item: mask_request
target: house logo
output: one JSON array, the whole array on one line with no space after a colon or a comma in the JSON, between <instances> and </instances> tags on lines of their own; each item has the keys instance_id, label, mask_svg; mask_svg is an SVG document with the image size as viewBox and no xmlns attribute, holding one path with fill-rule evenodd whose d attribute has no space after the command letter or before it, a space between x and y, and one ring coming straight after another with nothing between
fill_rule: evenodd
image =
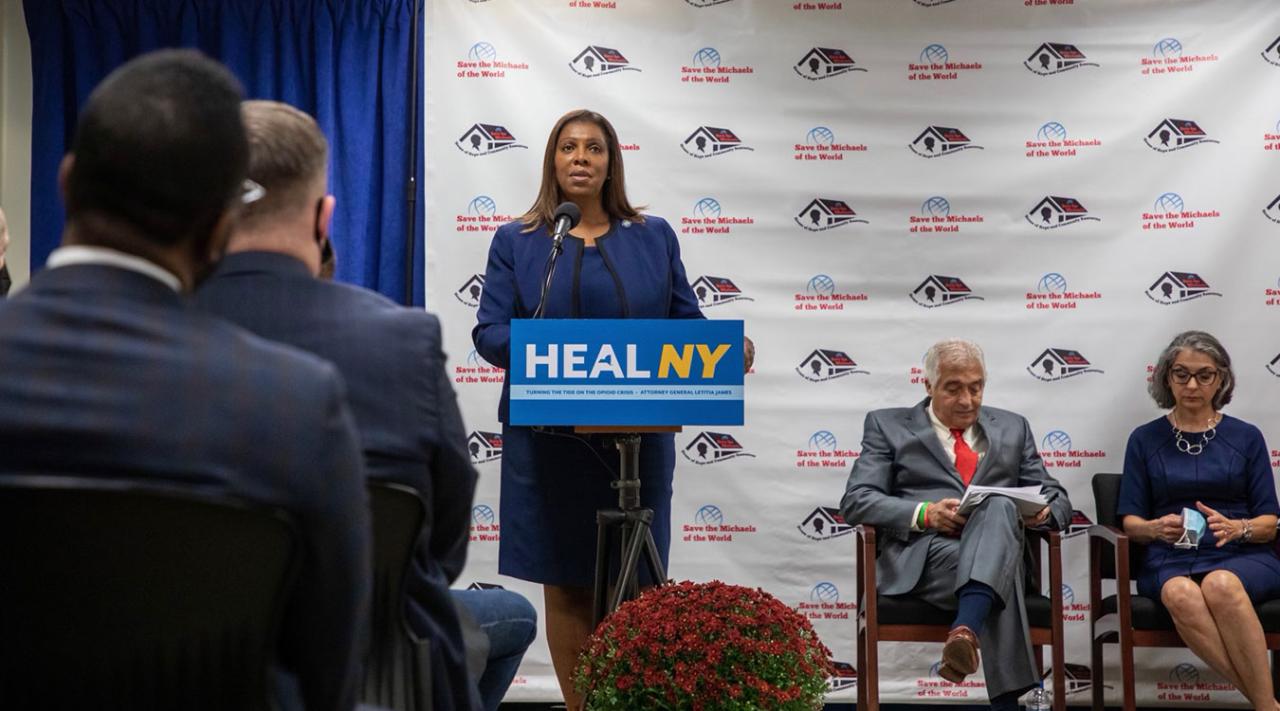
<instances>
[{"instance_id":1,"label":"house logo","mask_svg":"<svg viewBox=\"0 0 1280 711\"><path fill-rule=\"evenodd\" d=\"M1086 665L1071 663L1064 663L1065 696L1071 696L1092 689L1092 675L1090 667ZM1051 677L1053 667L1049 666L1044 670L1042 678L1047 679ZM1103 688L1109 689L1113 686L1104 683Z\"/></svg>"},{"instance_id":2,"label":"house logo","mask_svg":"<svg viewBox=\"0 0 1280 711\"><path fill-rule=\"evenodd\" d=\"M835 292L836 285L832 277L825 274L817 274L808 281L806 285L806 294L816 296L832 296Z\"/></svg>"},{"instance_id":3,"label":"house logo","mask_svg":"<svg viewBox=\"0 0 1280 711\"><path fill-rule=\"evenodd\" d=\"M1280 353L1267 364L1266 369L1275 376L1280 377Z\"/></svg>"},{"instance_id":4,"label":"house logo","mask_svg":"<svg viewBox=\"0 0 1280 711\"><path fill-rule=\"evenodd\" d=\"M481 582L477 581L472 583L465 589L470 590L505 590L506 588L499 584Z\"/></svg>"},{"instance_id":5,"label":"house logo","mask_svg":"<svg viewBox=\"0 0 1280 711\"><path fill-rule=\"evenodd\" d=\"M794 217L795 223L807 230L815 232L823 231L850 224L859 223L867 224L867 220L860 217L847 203L842 200L818 197L814 199Z\"/></svg>"},{"instance_id":6,"label":"house logo","mask_svg":"<svg viewBox=\"0 0 1280 711\"><path fill-rule=\"evenodd\" d=\"M852 57L842 49L813 47L792 67L795 73L803 78L813 81L827 79L851 72L867 72L865 68L857 67Z\"/></svg>"},{"instance_id":7,"label":"house logo","mask_svg":"<svg viewBox=\"0 0 1280 711\"><path fill-rule=\"evenodd\" d=\"M467 54L468 59L476 61L493 61L497 56L496 48L490 43L482 41L472 45Z\"/></svg>"},{"instance_id":8,"label":"house logo","mask_svg":"<svg viewBox=\"0 0 1280 711\"><path fill-rule=\"evenodd\" d=\"M1034 377L1040 380L1049 382L1056 381L1088 373L1104 373L1099 369L1093 368L1091 363L1079 352L1071 349L1061 348L1048 348L1035 358L1027 368L1028 372Z\"/></svg>"},{"instance_id":9,"label":"house logo","mask_svg":"<svg viewBox=\"0 0 1280 711\"><path fill-rule=\"evenodd\" d=\"M723 305L737 301L755 301L750 297L745 296L740 288L731 280L727 278L704 275L696 279L691 286L698 300L700 307L706 308Z\"/></svg>"},{"instance_id":10,"label":"house logo","mask_svg":"<svg viewBox=\"0 0 1280 711\"><path fill-rule=\"evenodd\" d=\"M928 7L938 6L952 2L955 0L914 0L915 4Z\"/></svg>"},{"instance_id":11,"label":"house logo","mask_svg":"<svg viewBox=\"0 0 1280 711\"><path fill-rule=\"evenodd\" d=\"M720 66L721 62L721 56L718 50L712 47L703 47L694 53L693 62L693 66L700 67L708 67L715 68Z\"/></svg>"},{"instance_id":12,"label":"house logo","mask_svg":"<svg viewBox=\"0 0 1280 711\"><path fill-rule=\"evenodd\" d=\"M1182 44L1178 39L1171 37L1161 38L1153 47L1152 52L1152 57L1159 59L1171 58L1176 59L1182 56L1183 48Z\"/></svg>"},{"instance_id":13,"label":"house logo","mask_svg":"<svg viewBox=\"0 0 1280 711\"><path fill-rule=\"evenodd\" d=\"M754 151L754 149L742 143L741 139L730 129L713 127L704 125L699 127L682 142L682 148L687 154L696 158L706 158L740 150Z\"/></svg>"},{"instance_id":14,"label":"house logo","mask_svg":"<svg viewBox=\"0 0 1280 711\"><path fill-rule=\"evenodd\" d=\"M1087 530L1095 524L1085 513L1079 510L1072 510L1072 516L1065 534L1070 535Z\"/></svg>"},{"instance_id":15,"label":"house logo","mask_svg":"<svg viewBox=\"0 0 1280 711\"><path fill-rule=\"evenodd\" d=\"M708 504L701 507L695 512L694 519L694 523L698 525L711 526L719 527L724 521L724 517L720 508L714 505Z\"/></svg>"},{"instance_id":16,"label":"house logo","mask_svg":"<svg viewBox=\"0 0 1280 711\"><path fill-rule=\"evenodd\" d=\"M1047 42L1040 45L1023 63L1026 68L1036 74L1044 76L1052 75L1084 67L1099 67L1097 63L1089 61L1084 53L1076 45L1061 43Z\"/></svg>"},{"instance_id":17,"label":"house logo","mask_svg":"<svg viewBox=\"0 0 1280 711\"><path fill-rule=\"evenodd\" d=\"M516 139L505 127L495 124L475 123L454 143L457 148L468 155L476 157L498 153L506 150L518 148L524 149L528 146L517 143Z\"/></svg>"},{"instance_id":18,"label":"house logo","mask_svg":"<svg viewBox=\"0 0 1280 711\"><path fill-rule=\"evenodd\" d=\"M796 369L797 373L805 379L815 382L822 382L856 374L868 374L869 371L859 369L857 364L846 352L827 349L816 349L803 359Z\"/></svg>"},{"instance_id":19,"label":"house logo","mask_svg":"<svg viewBox=\"0 0 1280 711\"><path fill-rule=\"evenodd\" d=\"M584 77L592 78L625 71L641 71L638 67L633 66L621 52L615 49L590 44L568 63L570 68L576 73Z\"/></svg>"},{"instance_id":20,"label":"house logo","mask_svg":"<svg viewBox=\"0 0 1280 711\"><path fill-rule=\"evenodd\" d=\"M474 506L471 512L471 520L473 526L491 526L497 521L497 517L493 509L489 506L485 504L479 504Z\"/></svg>"},{"instance_id":21,"label":"house logo","mask_svg":"<svg viewBox=\"0 0 1280 711\"><path fill-rule=\"evenodd\" d=\"M909 145L911 151L922 157L929 158L935 158L952 154L969 149L983 149L983 147L975 144L960 129L931 125L924 129Z\"/></svg>"},{"instance_id":22,"label":"house logo","mask_svg":"<svg viewBox=\"0 0 1280 711\"><path fill-rule=\"evenodd\" d=\"M700 465L709 465L740 457L756 457L744 449L743 445L730 434L705 431L700 431L681 451L687 460Z\"/></svg>"},{"instance_id":23,"label":"house logo","mask_svg":"<svg viewBox=\"0 0 1280 711\"><path fill-rule=\"evenodd\" d=\"M1266 61L1276 66L1280 66L1280 37L1278 37L1260 54Z\"/></svg>"},{"instance_id":24,"label":"house logo","mask_svg":"<svg viewBox=\"0 0 1280 711\"><path fill-rule=\"evenodd\" d=\"M1084 221L1099 221L1100 218L1090 216L1086 208L1076 198L1056 196L1046 196L1031 209L1025 216L1026 221L1040 229L1053 229Z\"/></svg>"},{"instance_id":25,"label":"house logo","mask_svg":"<svg viewBox=\"0 0 1280 711\"><path fill-rule=\"evenodd\" d=\"M472 275L461 287L454 292L454 296L462 303L468 306L475 308L479 306L485 281L484 275L476 273Z\"/></svg>"},{"instance_id":26,"label":"house logo","mask_svg":"<svg viewBox=\"0 0 1280 711\"><path fill-rule=\"evenodd\" d=\"M1042 437L1041 446L1041 450L1051 451L1056 450L1063 451L1070 450L1072 443L1071 437L1065 431L1059 430L1052 430Z\"/></svg>"},{"instance_id":27,"label":"house logo","mask_svg":"<svg viewBox=\"0 0 1280 711\"><path fill-rule=\"evenodd\" d=\"M1280 223L1280 195L1277 195L1263 210L1263 214L1270 220L1277 223Z\"/></svg>"},{"instance_id":28,"label":"house logo","mask_svg":"<svg viewBox=\"0 0 1280 711\"><path fill-rule=\"evenodd\" d=\"M501 433L488 432L476 430L470 433L467 440L467 445L471 460L473 464L479 464L497 460L502 457L503 439Z\"/></svg>"},{"instance_id":29,"label":"house logo","mask_svg":"<svg viewBox=\"0 0 1280 711\"><path fill-rule=\"evenodd\" d=\"M851 534L854 527L846 523L836 508L819 506L812 511L796 528L810 540L823 541L832 539Z\"/></svg>"},{"instance_id":30,"label":"house logo","mask_svg":"<svg viewBox=\"0 0 1280 711\"><path fill-rule=\"evenodd\" d=\"M809 599L811 602L824 603L838 603L840 598L840 594L836 584L829 582L819 582L810 591Z\"/></svg>"},{"instance_id":31,"label":"house logo","mask_svg":"<svg viewBox=\"0 0 1280 711\"><path fill-rule=\"evenodd\" d=\"M839 661L833 659L829 659L828 664L832 674L828 678L828 692L834 692L856 687L858 677L857 672L855 667L847 662Z\"/></svg>"},{"instance_id":32,"label":"house logo","mask_svg":"<svg viewBox=\"0 0 1280 711\"><path fill-rule=\"evenodd\" d=\"M1170 683L1185 686L1197 686L1200 682L1200 674L1198 669L1193 665L1189 663L1180 663L1170 669L1168 679Z\"/></svg>"},{"instance_id":33,"label":"house logo","mask_svg":"<svg viewBox=\"0 0 1280 711\"><path fill-rule=\"evenodd\" d=\"M1061 294L1065 293L1067 286L1067 280L1061 273L1054 272L1044 274L1037 284L1037 290L1039 293L1052 294Z\"/></svg>"},{"instance_id":34,"label":"house logo","mask_svg":"<svg viewBox=\"0 0 1280 711\"><path fill-rule=\"evenodd\" d=\"M686 0L687 3L695 7L707 7L731 2L734 0Z\"/></svg>"},{"instance_id":35,"label":"house logo","mask_svg":"<svg viewBox=\"0 0 1280 711\"><path fill-rule=\"evenodd\" d=\"M1210 143L1220 143L1215 139L1209 138L1206 133L1195 121L1180 119L1166 118L1150 131L1144 140L1149 147L1158 152L1170 152L1187 148L1194 145Z\"/></svg>"},{"instance_id":36,"label":"house logo","mask_svg":"<svg viewBox=\"0 0 1280 711\"><path fill-rule=\"evenodd\" d=\"M1185 272L1166 271L1146 290L1146 294L1151 300L1164 305L1170 305L1184 302L1208 296L1222 296L1221 293L1212 291L1206 281L1195 273Z\"/></svg>"},{"instance_id":37,"label":"house logo","mask_svg":"<svg viewBox=\"0 0 1280 711\"><path fill-rule=\"evenodd\" d=\"M966 300L985 300L980 296L974 295L971 289L958 277L938 275L929 275L910 294L911 299L917 304L923 307L932 308L954 304Z\"/></svg>"}]
</instances>

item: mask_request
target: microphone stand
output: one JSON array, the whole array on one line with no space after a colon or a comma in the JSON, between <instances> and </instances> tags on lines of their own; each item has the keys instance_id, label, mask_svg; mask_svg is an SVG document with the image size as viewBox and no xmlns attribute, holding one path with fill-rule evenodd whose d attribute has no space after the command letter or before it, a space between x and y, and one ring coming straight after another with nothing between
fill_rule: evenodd
<instances>
[{"instance_id":1,"label":"microphone stand","mask_svg":"<svg viewBox=\"0 0 1280 711\"><path fill-rule=\"evenodd\" d=\"M537 308L534 313L532 319L542 319L545 312L546 301L558 259L563 250L563 234L557 238L553 238L553 243L544 268L543 282Z\"/></svg>"}]
</instances>

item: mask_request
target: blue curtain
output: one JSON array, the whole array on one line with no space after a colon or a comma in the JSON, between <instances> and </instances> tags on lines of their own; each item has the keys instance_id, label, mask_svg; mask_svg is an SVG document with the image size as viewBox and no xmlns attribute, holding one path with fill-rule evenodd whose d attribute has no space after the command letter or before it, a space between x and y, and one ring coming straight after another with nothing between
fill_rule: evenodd
<instances>
[{"instance_id":1,"label":"blue curtain","mask_svg":"<svg viewBox=\"0 0 1280 711\"><path fill-rule=\"evenodd\" d=\"M313 114L331 142L330 189L339 202L332 227L339 279L372 288L402 303L406 297L406 234L412 220L414 231L411 302L422 304L422 199L409 204L409 167L414 168L418 193L422 184L421 119L414 120L418 148L412 151L406 129L410 119L411 92L421 99L422 72L418 71L414 93L411 63L414 0L25 0L24 6L31 43L33 80L32 192L32 269L39 268L60 240L64 215L56 183L57 167L72 138L79 108L95 85L113 69L136 55L161 47L194 47L223 62L240 78L249 97L281 100ZM413 65L422 67L421 43Z\"/></svg>"}]
</instances>

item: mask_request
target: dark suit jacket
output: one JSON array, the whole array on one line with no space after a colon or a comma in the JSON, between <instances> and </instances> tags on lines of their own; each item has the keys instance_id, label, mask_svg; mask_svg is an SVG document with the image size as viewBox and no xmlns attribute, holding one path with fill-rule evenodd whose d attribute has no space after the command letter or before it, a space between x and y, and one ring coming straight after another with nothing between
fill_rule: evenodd
<instances>
[{"instance_id":1,"label":"dark suit jacket","mask_svg":"<svg viewBox=\"0 0 1280 711\"><path fill-rule=\"evenodd\" d=\"M416 633L432 641L434 708L465 709L476 703L467 679L461 631L447 588L463 569L476 476L465 447L465 432L445 364L438 319L422 310L404 308L367 289L312 278L301 261L282 254L251 252L228 255L195 295L195 305L264 337L307 350L336 365L348 384L348 396L360 431L369 477L407 484L421 491L429 504L429 517L409 579L409 621Z\"/></svg>"},{"instance_id":2,"label":"dark suit jacket","mask_svg":"<svg viewBox=\"0 0 1280 711\"><path fill-rule=\"evenodd\" d=\"M368 505L354 424L337 370L313 356L257 338L222 321L190 310L176 293L150 277L114 267L77 264L37 273L27 289L0 306L0 477L46 474L138 482L225 495L289 510L300 529L304 551L301 572L288 602L279 650L281 665L295 675L307 709L350 709L354 704L361 634L367 623L370 569Z\"/></svg>"}]
</instances>

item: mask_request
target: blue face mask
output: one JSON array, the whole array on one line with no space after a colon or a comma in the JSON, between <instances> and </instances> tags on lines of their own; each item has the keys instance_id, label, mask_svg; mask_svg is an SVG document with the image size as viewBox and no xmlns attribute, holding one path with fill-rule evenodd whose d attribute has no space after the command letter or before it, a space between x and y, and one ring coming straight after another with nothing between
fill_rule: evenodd
<instances>
[{"instance_id":1,"label":"blue face mask","mask_svg":"<svg viewBox=\"0 0 1280 711\"><path fill-rule=\"evenodd\" d=\"M1184 531L1182 537L1173 546L1180 548L1195 548L1199 546L1200 540L1203 536L1207 526L1205 518L1199 511L1183 507L1182 516Z\"/></svg>"}]
</instances>

